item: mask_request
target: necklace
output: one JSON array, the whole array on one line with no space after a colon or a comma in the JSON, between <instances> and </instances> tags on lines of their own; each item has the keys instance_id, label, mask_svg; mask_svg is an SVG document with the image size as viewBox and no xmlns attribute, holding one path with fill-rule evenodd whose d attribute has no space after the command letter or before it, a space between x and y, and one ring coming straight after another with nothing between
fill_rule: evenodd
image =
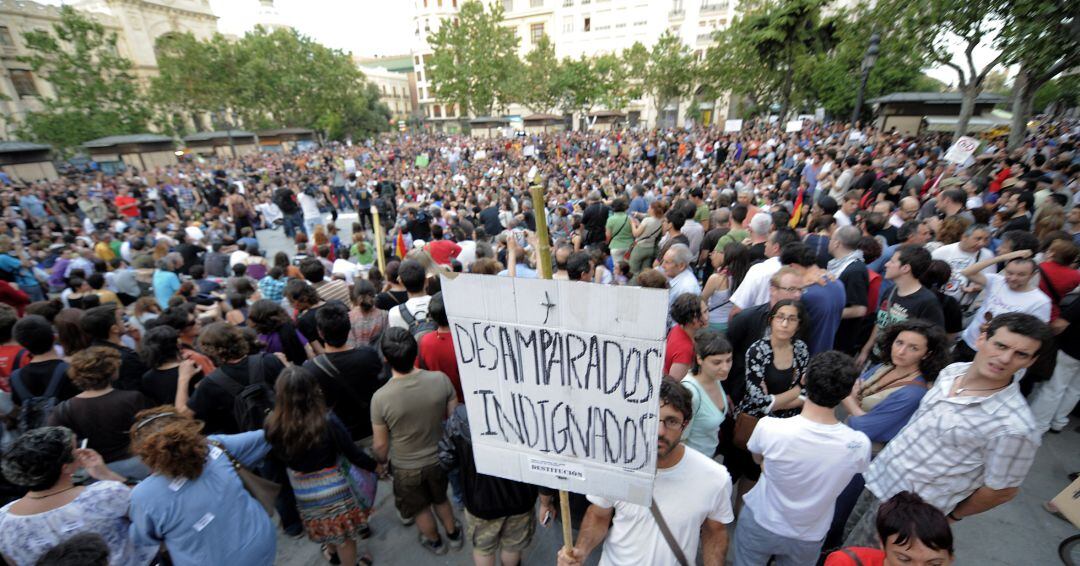
<instances>
[{"instance_id":1,"label":"necklace","mask_svg":"<svg viewBox=\"0 0 1080 566\"><path fill-rule=\"evenodd\" d=\"M26 497L30 499L42 499L50 497L68 491L80 486L73 485L66 488L46 494L42 495L27 495Z\"/></svg>"},{"instance_id":2,"label":"necklace","mask_svg":"<svg viewBox=\"0 0 1080 566\"><path fill-rule=\"evenodd\" d=\"M978 388L960 387L956 390L955 395L959 396L967 392L977 392L994 391L1002 389L1008 386L1010 384L1006 384L1001 386L988 388ZM967 380L966 375L963 379Z\"/></svg>"}]
</instances>

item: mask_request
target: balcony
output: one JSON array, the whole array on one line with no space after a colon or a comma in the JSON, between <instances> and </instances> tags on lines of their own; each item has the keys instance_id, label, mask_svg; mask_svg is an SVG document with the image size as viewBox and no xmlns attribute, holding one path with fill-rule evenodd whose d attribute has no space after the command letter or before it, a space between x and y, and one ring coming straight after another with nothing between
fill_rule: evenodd
<instances>
[{"instance_id":1,"label":"balcony","mask_svg":"<svg viewBox=\"0 0 1080 566\"><path fill-rule=\"evenodd\" d=\"M722 13L727 13L730 4L726 3L705 4L701 5L700 14L705 15L709 14Z\"/></svg>"},{"instance_id":2,"label":"balcony","mask_svg":"<svg viewBox=\"0 0 1080 566\"><path fill-rule=\"evenodd\" d=\"M714 40L714 31L709 33L700 34L696 37L698 42L705 42L712 43Z\"/></svg>"},{"instance_id":3,"label":"balcony","mask_svg":"<svg viewBox=\"0 0 1080 566\"><path fill-rule=\"evenodd\" d=\"M685 17L685 10L681 8L677 8L679 9L674 9L669 12L669 19L681 19Z\"/></svg>"}]
</instances>

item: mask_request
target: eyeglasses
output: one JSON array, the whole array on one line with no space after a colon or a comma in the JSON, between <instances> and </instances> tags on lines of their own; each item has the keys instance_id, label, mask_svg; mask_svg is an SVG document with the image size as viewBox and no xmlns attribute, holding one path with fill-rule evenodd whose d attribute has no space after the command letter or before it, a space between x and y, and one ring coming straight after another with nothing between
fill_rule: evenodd
<instances>
[{"instance_id":1,"label":"eyeglasses","mask_svg":"<svg viewBox=\"0 0 1080 566\"><path fill-rule=\"evenodd\" d=\"M798 287L782 287L776 284L770 283L771 287L776 289L782 291L789 293L795 293L802 294L804 288Z\"/></svg>"},{"instance_id":2,"label":"eyeglasses","mask_svg":"<svg viewBox=\"0 0 1080 566\"><path fill-rule=\"evenodd\" d=\"M675 417L667 417L659 421L665 428L670 429L675 429L682 428L685 420Z\"/></svg>"},{"instance_id":3,"label":"eyeglasses","mask_svg":"<svg viewBox=\"0 0 1080 566\"><path fill-rule=\"evenodd\" d=\"M777 315L772 319L778 322L786 324L789 323L798 323L800 318L796 315Z\"/></svg>"}]
</instances>

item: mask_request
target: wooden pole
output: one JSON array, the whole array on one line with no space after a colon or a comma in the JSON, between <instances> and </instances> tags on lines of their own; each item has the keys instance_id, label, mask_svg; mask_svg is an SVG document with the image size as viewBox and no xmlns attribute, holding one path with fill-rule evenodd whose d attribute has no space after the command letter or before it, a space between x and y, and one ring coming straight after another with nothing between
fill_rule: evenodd
<instances>
[{"instance_id":1,"label":"wooden pole","mask_svg":"<svg viewBox=\"0 0 1080 566\"><path fill-rule=\"evenodd\" d=\"M542 279L551 280L553 274L550 241L547 223L547 216L542 185L537 182L530 187L536 226L537 238L539 271ZM564 545L568 552L573 548L572 522L570 514L569 495L566 490L559 490L560 512L562 519L562 526Z\"/></svg>"},{"instance_id":2,"label":"wooden pole","mask_svg":"<svg viewBox=\"0 0 1080 566\"><path fill-rule=\"evenodd\" d=\"M373 220L374 234L378 264L380 271L384 278L386 277L386 263L383 236L378 209L373 205L370 210Z\"/></svg>"}]
</instances>

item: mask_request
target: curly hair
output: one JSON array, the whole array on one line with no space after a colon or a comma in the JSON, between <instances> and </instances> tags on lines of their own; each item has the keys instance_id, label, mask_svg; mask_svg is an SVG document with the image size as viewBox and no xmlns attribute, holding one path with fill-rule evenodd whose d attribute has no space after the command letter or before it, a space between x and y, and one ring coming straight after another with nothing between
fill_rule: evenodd
<instances>
[{"instance_id":1,"label":"curly hair","mask_svg":"<svg viewBox=\"0 0 1080 566\"><path fill-rule=\"evenodd\" d=\"M276 332L281 326L290 321L288 315L278 302L266 299L262 299L252 304L249 310L248 316L248 320L252 327L260 334L270 334Z\"/></svg>"},{"instance_id":2,"label":"curly hair","mask_svg":"<svg viewBox=\"0 0 1080 566\"><path fill-rule=\"evenodd\" d=\"M291 366L282 371L275 384L275 406L265 422L266 438L275 449L284 453L287 459L292 459L308 451L321 443L327 427L326 422L327 408L321 387L317 379L308 371L298 366Z\"/></svg>"},{"instance_id":3,"label":"curly hair","mask_svg":"<svg viewBox=\"0 0 1080 566\"><path fill-rule=\"evenodd\" d=\"M159 325L148 330L140 343L138 353L143 362L150 368L154 369L166 363L178 361L180 357L179 344L179 332L174 328L167 325Z\"/></svg>"},{"instance_id":4,"label":"curly hair","mask_svg":"<svg viewBox=\"0 0 1080 566\"><path fill-rule=\"evenodd\" d=\"M850 356L837 351L826 351L818 354L811 359L805 375L805 389L807 398L816 405L829 408L835 408L851 391L853 385L859 374L854 361Z\"/></svg>"},{"instance_id":5,"label":"curly hair","mask_svg":"<svg viewBox=\"0 0 1080 566\"><path fill-rule=\"evenodd\" d=\"M203 471L208 450L206 437L202 433L203 423L192 418L177 413L173 406L161 406L137 412L130 434L132 440L131 449L153 472L172 478L197 479Z\"/></svg>"},{"instance_id":6,"label":"curly hair","mask_svg":"<svg viewBox=\"0 0 1080 566\"><path fill-rule=\"evenodd\" d=\"M47 489L55 485L60 478L63 465L75 461L74 448L74 433L66 427L48 426L31 430L16 439L3 455L2 471L5 478L12 483L36 491Z\"/></svg>"},{"instance_id":7,"label":"curly hair","mask_svg":"<svg viewBox=\"0 0 1080 566\"><path fill-rule=\"evenodd\" d=\"M218 366L230 361L242 358L248 354L248 347L247 342L239 328L226 322L215 322L204 328L198 339L199 349L214 359Z\"/></svg>"},{"instance_id":8,"label":"curly hair","mask_svg":"<svg viewBox=\"0 0 1080 566\"><path fill-rule=\"evenodd\" d=\"M74 385L83 391L101 390L107 388L113 379L117 376L121 363L121 357L118 351L114 348L102 346L94 346L76 353L71 357L70 362L69 376Z\"/></svg>"},{"instance_id":9,"label":"curly hair","mask_svg":"<svg viewBox=\"0 0 1080 566\"><path fill-rule=\"evenodd\" d=\"M925 337L927 344L927 354L919 361L919 370L925 380L929 383L934 381L942 369L950 363L949 345L944 331L938 326L930 322L919 319L910 319L889 326L879 335L877 344L879 352L884 356L889 356L885 363L891 364L891 351L892 345L901 332L914 332Z\"/></svg>"},{"instance_id":10,"label":"curly hair","mask_svg":"<svg viewBox=\"0 0 1080 566\"><path fill-rule=\"evenodd\" d=\"M702 301L699 295L691 293L684 293L676 297L670 308L670 316L675 323L681 325L685 325L702 319Z\"/></svg>"}]
</instances>

